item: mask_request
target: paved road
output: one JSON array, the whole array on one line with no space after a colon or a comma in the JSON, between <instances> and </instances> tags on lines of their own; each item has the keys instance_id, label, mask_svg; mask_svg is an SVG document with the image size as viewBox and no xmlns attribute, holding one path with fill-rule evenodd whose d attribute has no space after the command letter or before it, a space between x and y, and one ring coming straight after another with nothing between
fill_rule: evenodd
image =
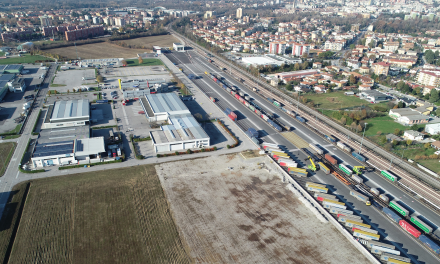
<instances>
[{"instance_id":1,"label":"paved road","mask_svg":"<svg viewBox=\"0 0 440 264\"><path fill-rule=\"evenodd\" d=\"M207 77L203 71L207 71L223 77L230 83L237 86L252 98L257 104L268 112L276 113L281 121L294 127L297 134L307 141L319 145L330 153L338 157L342 162L353 166L361 165L358 161L333 146L311 131L306 127L281 111L227 74L223 72L218 68L207 62L195 52L190 51L191 58L184 53L172 53L167 55L170 60L182 67L187 74L194 74L202 77L194 81L194 82L211 96L215 97L218 101L217 103L224 107L228 107L242 115L238 122L242 122L242 126L245 130L249 126L256 128L263 136L261 137L264 141L276 143L287 147L293 155L295 155L300 164L305 165L304 159L307 157L265 122L250 111L246 107ZM332 176L328 176L319 171L308 179L328 184L335 193L354 210L358 211L363 217L365 222L369 223L381 232L386 241L390 241L416 263L435 263L437 260L422 247L416 243L405 233L398 227L393 224L381 214L377 212L374 207L369 207L351 197L348 188ZM369 186L378 188L391 196L409 205L414 209L426 216L430 216L432 221L440 224L438 215L429 210L389 182L374 173L366 173L364 178Z\"/></svg>"}]
</instances>

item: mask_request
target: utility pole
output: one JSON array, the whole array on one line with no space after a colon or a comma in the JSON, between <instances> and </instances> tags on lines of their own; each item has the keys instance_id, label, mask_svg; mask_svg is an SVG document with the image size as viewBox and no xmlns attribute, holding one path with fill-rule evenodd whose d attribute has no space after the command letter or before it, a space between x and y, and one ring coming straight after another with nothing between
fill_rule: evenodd
<instances>
[{"instance_id":1,"label":"utility pole","mask_svg":"<svg viewBox=\"0 0 440 264\"><path fill-rule=\"evenodd\" d=\"M366 128L368 124L369 123L365 123L363 135L361 142L360 148L358 153L359 155L361 151L364 138Z\"/></svg>"}]
</instances>

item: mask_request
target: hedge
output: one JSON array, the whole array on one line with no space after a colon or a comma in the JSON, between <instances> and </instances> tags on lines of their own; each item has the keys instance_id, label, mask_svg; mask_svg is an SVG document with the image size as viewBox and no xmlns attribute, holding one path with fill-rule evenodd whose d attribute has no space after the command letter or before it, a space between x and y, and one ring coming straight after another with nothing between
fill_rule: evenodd
<instances>
[{"instance_id":1,"label":"hedge","mask_svg":"<svg viewBox=\"0 0 440 264\"><path fill-rule=\"evenodd\" d=\"M132 134L130 134L130 141L132 145L134 151L135 157L136 159L140 160L144 159L143 155L141 155L139 154L134 142L135 142Z\"/></svg>"},{"instance_id":2,"label":"hedge","mask_svg":"<svg viewBox=\"0 0 440 264\"><path fill-rule=\"evenodd\" d=\"M222 121L218 120L218 122L223 128L224 129L225 129L228 134L234 139L235 143L231 145L227 145L230 146L227 148L233 148L237 146L238 146L239 142L237 138L232 133L224 124Z\"/></svg>"},{"instance_id":3,"label":"hedge","mask_svg":"<svg viewBox=\"0 0 440 264\"><path fill-rule=\"evenodd\" d=\"M42 110L40 109L36 120L34 126L33 125L32 135L39 135L39 133L37 132L35 132L36 127L38 123Z\"/></svg>"},{"instance_id":4,"label":"hedge","mask_svg":"<svg viewBox=\"0 0 440 264\"><path fill-rule=\"evenodd\" d=\"M119 127L116 125L111 125L107 126L103 126L97 127L93 127L91 128L95 130L96 129L103 129L110 128Z\"/></svg>"},{"instance_id":5,"label":"hedge","mask_svg":"<svg viewBox=\"0 0 440 264\"><path fill-rule=\"evenodd\" d=\"M214 148L205 148L198 150L188 150L184 152L180 152L176 151L175 153L163 154L157 154L157 156L158 158L163 157L173 156L189 154L195 153L206 152L216 151L217 149L217 147L212 147Z\"/></svg>"},{"instance_id":6,"label":"hedge","mask_svg":"<svg viewBox=\"0 0 440 264\"><path fill-rule=\"evenodd\" d=\"M84 168L84 166L88 166L89 165L91 167L98 165L102 165L114 163L118 163L124 161L121 159L117 160L103 162L88 164L76 165L66 166L62 166L58 167L58 170L72 169L75 168Z\"/></svg>"}]
</instances>

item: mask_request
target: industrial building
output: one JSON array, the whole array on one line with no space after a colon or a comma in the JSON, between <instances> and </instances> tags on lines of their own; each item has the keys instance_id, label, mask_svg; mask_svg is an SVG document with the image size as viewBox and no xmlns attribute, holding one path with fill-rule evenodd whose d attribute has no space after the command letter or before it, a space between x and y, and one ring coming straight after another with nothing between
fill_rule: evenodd
<instances>
[{"instance_id":1,"label":"industrial building","mask_svg":"<svg viewBox=\"0 0 440 264\"><path fill-rule=\"evenodd\" d=\"M280 66L285 63L283 60L279 60L268 56L261 56L255 57L249 56L251 57L243 57L241 62L247 66L249 66L251 65L255 67L260 66L272 66L270 65L276 66Z\"/></svg>"},{"instance_id":2,"label":"industrial building","mask_svg":"<svg viewBox=\"0 0 440 264\"><path fill-rule=\"evenodd\" d=\"M173 43L173 50L177 51L178 52L183 52L185 51L184 46L183 44L179 43Z\"/></svg>"},{"instance_id":3,"label":"industrial building","mask_svg":"<svg viewBox=\"0 0 440 264\"><path fill-rule=\"evenodd\" d=\"M124 98L129 99L142 97L148 94L153 93L160 93L167 92L169 87L165 79L161 78L157 79L129 80L124 81L121 79L119 79L119 87L123 92Z\"/></svg>"},{"instance_id":4,"label":"industrial building","mask_svg":"<svg viewBox=\"0 0 440 264\"><path fill-rule=\"evenodd\" d=\"M58 101L53 104L49 106L45 116L43 126L42 124L42 129L58 128L63 127L83 126L89 124L90 115L90 111L89 102L87 99L80 99L82 100Z\"/></svg>"},{"instance_id":5,"label":"industrial building","mask_svg":"<svg viewBox=\"0 0 440 264\"><path fill-rule=\"evenodd\" d=\"M176 94L172 93L164 93L160 94L151 94L147 95L140 100L149 122L167 121L168 125L161 126L161 131L151 131L150 135L155 152L160 152L175 151L187 149L206 147L210 147L210 138L191 114L188 109Z\"/></svg>"}]
</instances>

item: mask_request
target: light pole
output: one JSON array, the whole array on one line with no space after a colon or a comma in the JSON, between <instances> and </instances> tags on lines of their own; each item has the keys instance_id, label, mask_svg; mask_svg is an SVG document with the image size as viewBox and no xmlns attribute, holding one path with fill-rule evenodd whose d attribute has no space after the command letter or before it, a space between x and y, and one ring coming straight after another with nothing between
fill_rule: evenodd
<instances>
[{"instance_id":1,"label":"light pole","mask_svg":"<svg viewBox=\"0 0 440 264\"><path fill-rule=\"evenodd\" d=\"M297 110L296 115L298 115L298 106L299 102L300 90L298 91L297 104Z\"/></svg>"},{"instance_id":2,"label":"light pole","mask_svg":"<svg viewBox=\"0 0 440 264\"><path fill-rule=\"evenodd\" d=\"M358 154L360 154L362 147L364 137L367 125L369 124L367 123L365 123L363 135L361 142L360 148Z\"/></svg>"}]
</instances>

